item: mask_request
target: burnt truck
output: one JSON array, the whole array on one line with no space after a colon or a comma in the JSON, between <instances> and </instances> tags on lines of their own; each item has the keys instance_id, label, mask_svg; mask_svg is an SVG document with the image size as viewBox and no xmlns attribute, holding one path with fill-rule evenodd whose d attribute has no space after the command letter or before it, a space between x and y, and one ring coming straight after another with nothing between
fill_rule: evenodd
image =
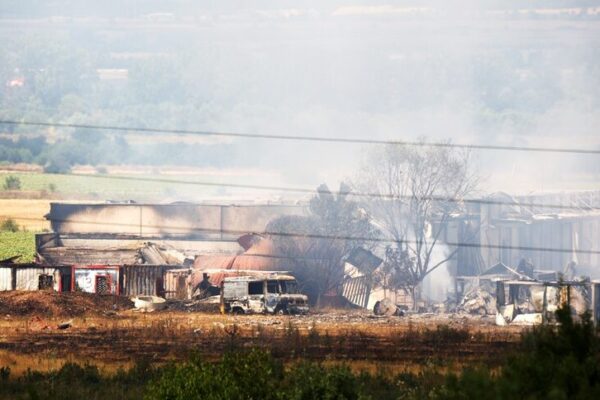
<instances>
[{"instance_id":1,"label":"burnt truck","mask_svg":"<svg viewBox=\"0 0 600 400\"><path fill-rule=\"evenodd\" d=\"M298 284L293 276L281 274L274 274L266 276L241 276L224 278L221 285L221 296L220 305L222 313L245 314L260 313L283 314L306 314L309 309L307 296L299 293Z\"/></svg>"}]
</instances>

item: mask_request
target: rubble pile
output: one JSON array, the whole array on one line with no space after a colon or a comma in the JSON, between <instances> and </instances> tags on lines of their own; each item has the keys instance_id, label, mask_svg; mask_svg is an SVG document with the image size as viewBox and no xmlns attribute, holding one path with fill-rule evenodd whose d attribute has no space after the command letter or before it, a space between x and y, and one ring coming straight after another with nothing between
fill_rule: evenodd
<instances>
[{"instance_id":1,"label":"rubble pile","mask_svg":"<svg viewBox=\"0 0 600 400\"><path fill-rule=\"evenodd\" d=\"M60 293L52 291L8 291L4 292L0 292L0 315L23 316L36 316L53 317L57 316L66 317L71 317L84 315L105 315L107 311L116 311L130 309L133 304L129 299L117 296L100 296L79 292L66 292Z\"/></svg>"},{"instance_id":2,"label":"rubble pile","mask_svg":"<svg viewBox=\"0 0 600 400\"><path fill-rule=\"evenodd\" d=\"M143 264L164 265L178 265L189 266L193 264L193 259L182 252L168 245L149 242L147 242L139 250L138 262Z\"/></svg>"},{"instance_id":3,"label":"rubble pile","mask_svg":"<svg viewBox=\"0 0 600 400\"><path fill-rule=\"evenodd\" d=\"M196 312L213 313L213 314L220 313L220 296L212 296L201 300L183 301L168 301L166 309L170 311Z\"/></svg>"},{"instance_id":4,"label":"rubble pile","mask_svg":"<svg viewBox=\"0 0 600 400\"><path fill-rule=\"evenodd\" d=\"M483 287L476 287L467 292L458 306L457 311L471 314L482 315L496 315L496 303L495 296Z\"/></svg>"}]
</instances>

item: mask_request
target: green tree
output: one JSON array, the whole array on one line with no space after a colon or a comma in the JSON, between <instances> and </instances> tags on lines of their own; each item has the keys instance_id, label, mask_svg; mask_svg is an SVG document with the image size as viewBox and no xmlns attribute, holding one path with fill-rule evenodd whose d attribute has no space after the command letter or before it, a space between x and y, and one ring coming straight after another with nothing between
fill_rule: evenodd
<instances>
[{"instance_id":1,"label":"green tree","mask_svg":"<svg viewBox=\"0 0 600 400\"><path fill-rule=\"evenodd\" d=\"M344 278L344 260L354 248L361 246L370 247L374 244L369 239L377 236L377 230L371 223L370 219L362 211L358 203L350 199L351 192L348 185L341 183L339 193L332 193L325 184L318 187L316 195L309 202L309 216L282 216L270 221L265 231L272 236L276 249L288 262L289 268L295 275L312 302L318 305L322 296L327 293L337 293Z\"/></svg>"}]
</instances>

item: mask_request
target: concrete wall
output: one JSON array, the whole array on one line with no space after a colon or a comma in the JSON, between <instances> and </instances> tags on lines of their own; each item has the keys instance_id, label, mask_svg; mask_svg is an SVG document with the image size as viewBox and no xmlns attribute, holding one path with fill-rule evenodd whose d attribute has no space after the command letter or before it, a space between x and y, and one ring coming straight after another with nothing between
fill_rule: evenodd
<instances>
[{"instance_id":1,"label":"concrete wall","mask_svg":"<svg viewBox=\"0 0 600 400\"><path fill-rule=\"evenodd\" d=\"M224 239L234 238L245 232L262 231L271 219L281 215L302 215L307 212L305 206L287 205L245 205L241 206L229 205L167 204L83 204L51 203L49 217L53 231L62 234L110 234L133 235L141 237L163 237L167 236Z\"/></svg>"}]
</instances>

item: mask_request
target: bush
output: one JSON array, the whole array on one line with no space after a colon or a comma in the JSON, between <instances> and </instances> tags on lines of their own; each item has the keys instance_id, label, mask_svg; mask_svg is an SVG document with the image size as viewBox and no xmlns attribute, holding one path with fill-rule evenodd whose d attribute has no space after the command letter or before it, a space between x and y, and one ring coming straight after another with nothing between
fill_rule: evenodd
<instances>
[{"instance_id":1,"label":"bush","mask_svg":"<svg viewBox=\"0 0 600 400\"><path fill-rule=\"evenodd\" d=\"M7 366L3 366L5 367L0 367L0 381L6 381L9 379L11 371L11 368Z\"/></svg>"},{"instance_id":2,"label":"bush","mask_svg":"<svg viewBox=\"0 0 600 400\"><path fill-rule=\"evenodd\" d=\"M524 334L519 351L502 366L500 374L496 376L485 368L466 369L459 375L449 375L444 385L433 389L430 397L444 399L462 399L469 398L488 399L521 398L546 398L565 399L570 398L585 399L600 398L600 352L598 336L594 329L589 312L583 315L579 324L574 322L568 306L557 310L558 326L542 326Z\"/></svg>"},{"instance_id":3,"label":"bush","mask_svg":"<svg viewBox=\"0 0 600 400\"><path fill-rule=\"evenodd\" d=\"M19 226L14 219L10 218L5 218L7 219L3 219L0 223L0 231L9 232L18 232L19 230Z\"/></svg>"},{"instance_id":4,"label":"bush","mask_svg":"<svg viewBox=\"0 0 600 400\"><path fill-rule=\"evenodd\" d=\"M231 352L226 354L221 361L215 363L207 362L197 358L182 364L172 365L164 369L160 377L149 384L146 393L146 400L168 399L172 400L205 399L213 400L230 399L236 400L251 399L275 399L307 400L312 399L337 400L398 399L406 390L384 375L374 375L367 373L355 374L345 365L329 366L307 361L301 362L286 370L280 362L276 360L267 352L256 349L248 352Z\"/></svg>"},{"instance_id":5,"label":"bush","mask_svg":"<svg viewBox=\"0 0 600 400\"><path fill-rule=\"evenodd\" d=\"M277 388L283 377L283 367L267 353L259 350L253 350L247 353L227 353L219 363L206 362L196 357L190 361L180 365L168 367L160 378L150 384L146 398L150 400L157 399L187 400L194 398L199 398L213 400L240 399L277 399Z\"/></svg>"},{"instance_id":6,"label":"bush","mask_svg":"<svg viewBox=\"0 0 600 400\"><path fill-rule=\"evenodd\" d=\"M19 177L10 175L12 176L5 177L5 181L3 186L4 190L20 190L21 188L21 181Z\"/></svg>"},{"instance_id":7,"label":"bush","mask_svg":"<svg viewBox=\"0 0 600 400\"><path fill-rule=\"evenodd\" d=\"M306 399L318 399L329 400L342 399L355 400L359 398L358 381L357 377L345 366L337 366L326 368L320 365L312 363L304 362L291 369L288 374L288 380L285 392L287 392L284 398L301 400Z\"/></svg>"}]
</instances>

